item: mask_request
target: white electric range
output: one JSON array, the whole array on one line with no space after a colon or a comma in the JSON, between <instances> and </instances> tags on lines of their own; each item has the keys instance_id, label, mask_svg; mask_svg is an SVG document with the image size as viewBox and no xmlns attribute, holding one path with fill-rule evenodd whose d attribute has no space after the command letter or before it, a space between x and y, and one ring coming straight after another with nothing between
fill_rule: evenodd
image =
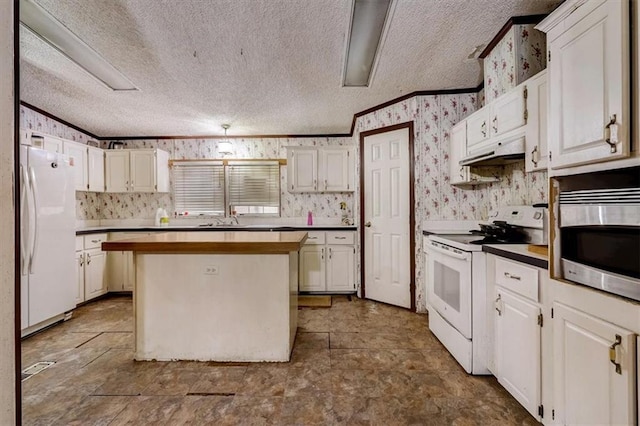
<instances>
[{"instance_id":1,"label":"white electric range","mask_svg":"<svg viewBox=\"0 0 640 426\"><path fill-rule=\"evenodd\" d=\"M478 225L485 233L494 236L488 240L483 240L483 235L465 234L430 234L424 245L427 261L427 306L429 313L429 328L469 374L491 374L486 367L488 352L486 337L486 255L482 250L482 244L519 243L546 244L547 213L545 207L519 206L509 206L498 209L490 215L490 222ZM480 234L480 229L471 231Z\"/></svg>"}]
</instances>

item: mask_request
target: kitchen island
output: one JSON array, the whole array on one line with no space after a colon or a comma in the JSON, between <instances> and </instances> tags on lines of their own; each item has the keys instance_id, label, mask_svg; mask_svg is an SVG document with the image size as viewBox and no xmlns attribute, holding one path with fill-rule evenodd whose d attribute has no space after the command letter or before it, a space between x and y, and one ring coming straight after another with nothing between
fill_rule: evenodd
<instances>
[{"instance_id":1,"label":"kitchen island","mask_svg":"<svg viewBox=\"0 0 640 426\"><path fill-rule=\"evenodd\" d=\"M134 293L135 360L150 360L249 361L289 361L297 326L298 252L307 238L307 232L238 232L209 233L171 232L126 240L103 242L102 249L106 251L133 251L136 275Z\"/></svg>"}]
</instances>

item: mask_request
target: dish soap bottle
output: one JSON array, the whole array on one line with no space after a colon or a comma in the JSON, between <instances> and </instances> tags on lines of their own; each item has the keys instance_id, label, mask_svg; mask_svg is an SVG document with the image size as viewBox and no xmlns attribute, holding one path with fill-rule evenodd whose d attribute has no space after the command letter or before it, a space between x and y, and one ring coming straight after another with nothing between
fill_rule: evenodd
<instances>
[{"instance_id":1,"label":"dish soap bottle","mask_svg":"<svg viewBox=\"0 0 640 426\"><path fill-rule=\"evenodd\" d=\"M169 223L169 217L165 209L162 209L162 214L160 220L160 226L163 227L168 227Z\"/></svg>"},{"instance_id":2,"label":"dish soap bottle","mask_svg":"<svg viewBox=\"0 0 640 426\"><path fill-rule=\"evenodd\" d=\"M163 215L163 210L162 208L158 208L156 212L154 225L158 228L161 224L161 219Z\"/></svg>"},{"instance_id":3,"label":"dish soap bottle","mask_svg":"<svg viewBox=\"0 0 640 426\"><path fill-rule=\"evenodd\" d=\"M307 225L310 226L314 225L313 224L313 219L312 212L310 211L308 211L307 221Z\"/></svg>"}]
</instances>

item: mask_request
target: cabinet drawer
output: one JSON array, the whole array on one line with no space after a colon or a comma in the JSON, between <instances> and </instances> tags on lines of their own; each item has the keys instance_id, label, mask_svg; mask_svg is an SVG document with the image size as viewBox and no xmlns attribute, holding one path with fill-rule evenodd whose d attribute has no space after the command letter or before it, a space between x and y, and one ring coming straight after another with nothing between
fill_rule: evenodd
<instances>
[{"instance_id":1,"label":"cabinet drawer","mask_svg":"<svg viewBox=\"0 0 640 426\"><path fill-rule=\"evenodd\" d=\"M538 269L499 258L496 258L495 267L496 279L496 283L516 293L535 301L539 301L538 280Z\"/></svg>"},{"instance_id":2,"label":"cabinet drawer","mask_svg":"<svg viewBox=\"0 0 640 426\"><path fill-rule=\"evenodd\" d=\"M101 234L93 234L84 236L84 249L86 250L94 248L101 248L102 242L107 242L107 236L106 232Z\"/></svg>"},{"instance_id":3,"label":"cabinet drawer","mask_svg":"<svg viewBox=\"0 0 640 426\"><path fill-rule=\"evenodd\" d=\"M325 244L325 232L315 231L312 231L308 232L308 237L306 241L305 242L306 245L313 244Z\"/></svg>"},{"instance_id":4,"label":"cabinet drawer","mask_svg":"<svg viewBox=\"0 0 640 426\"><path fill-rule=\"evenodd\" d=\"M84 240L83 236L76 236L75 241L75 250L78 251L82 251L84 248Z\"/></svg>"},{"instance_id":5,"label":"cabinet drawer","mask_svg":"<svg viewBox=\"0 0 640 426\"><path fill-rule=\"evenodd\" d=\"M328 232L326 236L327 244L341 244L350 245L354 244L354 232Z\"/></svg>"}]
</instances>

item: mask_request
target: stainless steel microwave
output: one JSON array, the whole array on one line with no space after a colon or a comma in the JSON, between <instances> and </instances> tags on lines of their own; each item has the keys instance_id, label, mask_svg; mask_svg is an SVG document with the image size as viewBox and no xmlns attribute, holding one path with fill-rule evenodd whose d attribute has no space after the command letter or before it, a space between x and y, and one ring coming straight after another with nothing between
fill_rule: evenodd
<instances>
[{"instance_id":1,"label":"stainless steel microwave","mask_svg":"<svg viewBox=\"0 0 640 426\"><path fill-rule=\"evenodd\" d=\"M588 190L561 192L559 201L560 207L559 217L560 235L561 272L564 279L585 285L635 300L640 301L640 188L621 188L623 189Z\"/></svg>"}]
</instances>

